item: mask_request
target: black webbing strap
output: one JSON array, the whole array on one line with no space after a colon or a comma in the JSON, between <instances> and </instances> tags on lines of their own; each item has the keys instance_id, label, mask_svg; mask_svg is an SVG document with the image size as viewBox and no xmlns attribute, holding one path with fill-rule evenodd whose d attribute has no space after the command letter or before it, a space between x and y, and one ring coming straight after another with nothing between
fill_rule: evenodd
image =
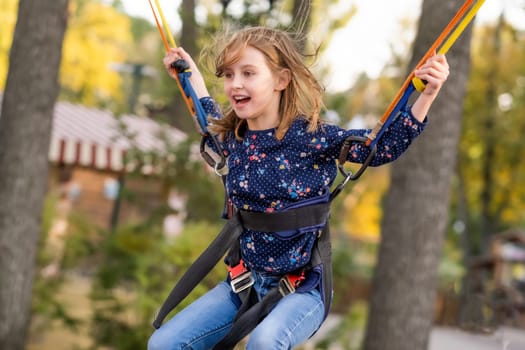
<instances>
[{"instance_id":1,"label":"black webbing strap","mask_svg":"<svg viewBox=\"0 0 525 350\"><path fill-rule=\"evenodd\" d=\"M237 318L233 324L228 334L218 343L213 348L213 350L230 350L234 348L237 343L251 332L270 312L273 308L283 297L277 288L273 288L264 296L262 300L256 303Z\"/></svg>"},{"instance_id":2,"label":"black webbing strap","mask_svg":"<svg viewBox=\"0 0 525 350\"><path fill-rule=\"evenodd\" d=\"M164 319L195 287L213 268L224 255L226 252L239 237L243 229L238 215L234 215L231 219L228 220L223 228L213 241L189 268L177 283L172 290L157 314L152 326L157 329L161 326Z\"/></svg>"},{"instance_id":3,"label":"black webbing strap","mask_svg":"<svg viewBox=\"0 0 525 350\"><path fill-rule=\"evenodd\" d=\"M327 223L321 235L317 241L315 248L312 253L311 266L321 266L322 270L321 282L322 286L321 292L325 309L324 317L326 318L329 312L331 306L333 285L332 276L332 268L331 257L332 253L329 224Z\"/></svg>"},{"instance_id":4,"label":"black webbing strap","mask_svg":"<svg viewBox=\"0 0 525 350\"><path fill-rule=\"evenodd\" d=\"M327 222L330 211L330 202L301 207L289 210L270 213L262 213L242 211L240 213L244 228L262 232L275 232L295 230L295 229L325 224Z\"/></svg>"}]
</instances>

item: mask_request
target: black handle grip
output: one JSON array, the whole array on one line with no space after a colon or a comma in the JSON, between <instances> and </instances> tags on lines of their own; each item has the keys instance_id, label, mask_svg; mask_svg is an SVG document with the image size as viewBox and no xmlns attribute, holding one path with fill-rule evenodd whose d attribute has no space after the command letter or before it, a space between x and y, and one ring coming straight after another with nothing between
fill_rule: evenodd
<instances>
[{"instance_id":1,"label":"black handle grip","mask_svg":"<svg viewBox=\"0 0 525 350\"><path fill-rule=\"evenodd\" d=\"M184 59L180 58L173 62L172 62L170 66L175 69L176 69L178 73L181 73L190 69L190 67L189 65Z\"/></svg>"}]
</instances>

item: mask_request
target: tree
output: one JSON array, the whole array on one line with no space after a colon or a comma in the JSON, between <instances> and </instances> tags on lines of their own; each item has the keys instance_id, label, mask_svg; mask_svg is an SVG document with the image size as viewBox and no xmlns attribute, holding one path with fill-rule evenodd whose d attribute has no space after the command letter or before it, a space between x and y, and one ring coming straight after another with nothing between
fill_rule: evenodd
<instances>
[{"instance_id":1,"label":"tree","mask_svg":"<svg viewBox=\"0 0 525 350\"><path fill-rule=\"evenodd\" d=\"M63 55L60 71L60 98L92 106L122 110L126 95L122 86L122 80L117 71L113 68L116 64L124 62L129 54L126 49L132 52L144 52L141 48L131 51L132 42L130 20L126 15L98 0L71 0L70 5L68 27L63 46ZM8 53L16 20L18 0L5 0L0 7L0 30L4 35L0 39L0 86L3 87L6 77ZM152 25L148 23L150 31L154 29Z\"/></svg>"},{"instance_id":2,"label":"tree","mask_svg":"<svg viewBox=\"0 0 525 350\"><path fill-rule=\"evenodd\" d=\"M130 45L131 37L130 18L114 9L99 1L72 0L68 29L64 39L63 50L63 58L60 71L61 93L60 97L72 102L77 102L87 105L113 109L121 108L126 99L122 90L122 82L118 72L111 67L126 60L126 47Z\"/></svg>"},{"instance_id":3,"label":"tree","mask_svg":"<svg viewBox=\"0 0 525 350\"><path fill-rule=\"evenodd\" d=\"M68 10L68 0L43 0L39 1L19 0L18 21L15 28L9 62L10 66L2 103L2 114L0 118L0 201L0 292L0 348L6 350L22 350L25 345L30 317L30 306L35 259L40 231L40 219L47 186L48 163L47 156L50 141L53 109L59 91L58 76L64 34L67 24Z\"/></svg>"},{"instance_id":4,"label":"tree","mask_svg":"<svg viewBox=\"0 0 525 350\"><path fill-rule=\"evenodd\" d=\"M523 173L523 162L524 150L521 146L525 124L522 117L524 109L523 98L523 82L525 50L523 45L525 40L509 23L504 17L501 15L495 26L480 28L473 43L473 66L465 112L465 127L463 131L460 158L460 182L459 191L464 195L465 211L458 219L464 224L464 237L468 239L470 246L464 249L466 255L479 255L487 252L492 235L514 226L519 226L523 221Z\"/></svg>"},{"instance_id":5,"label":"tree","mask_svg":"<svg viewBox=\"0 0 525 350\"><path fill-rule=\"evenodd\" d=\"M462 36L447 55L452 73L432 109L428 128L407 153L392 165L391 184L385 199L385 212L382 224L382 239L380 244L378 260L374 274L369 318L364 343L364 350L387 349L391 350L426 349L432 324L436 293L438 265L440 261L444 236L448 221L449 196L460 133L463 97L464 97L470 59L470 29ZM421 17L410 66L412 68L459 8L461 0L424 0Z\"/></svg>"},{"instance_id":6,"label":"tree","mask_svg":"<svg viewBox=\"0 0 525 350\"><path fill-rule=\"evenodd\" d=\"M523 223L524 187L524 164L520 161L525 155L525 150L521 147L525 124L523 120L524 102L523 75L525 71L524 58L524 39L501 13L495 25L480 27L475 33L472 48L472 76L469 82L469 90L465 105L464 127L462 132L457 181L454 191L455 229L451 238L455 239L461 248L464 264L468 268L463 278L459 304L458 321L462 326L475 328L498 325L503 320L497 312L487 313L482 309L487 305L481 300L487 300L492 304L492 298L498 290L492 281L491 270L481 269L483 258L491 255L491 241L501 232L519 226Z\"/></svg>"}]
</instances>

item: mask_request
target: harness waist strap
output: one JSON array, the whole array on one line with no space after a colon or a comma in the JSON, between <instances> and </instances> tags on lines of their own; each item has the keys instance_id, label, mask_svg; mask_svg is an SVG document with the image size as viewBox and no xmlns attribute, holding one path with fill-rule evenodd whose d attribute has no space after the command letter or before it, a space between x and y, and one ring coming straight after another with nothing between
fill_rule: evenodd
<instances>
[{"instance_id":1,"label":"harness waist strap","mask_svg":"<svg viewBox=\"0 0 525 350\"><path fill-rule=\"evenodd\" d=\"M269 213L251 212L239 210L239 214L244 228L256 231L265 232L277 232L295 230L302 228L325 225L328 220L330 213L330 202L301 207L283 211Z\"/></svg>"}]
</instances>

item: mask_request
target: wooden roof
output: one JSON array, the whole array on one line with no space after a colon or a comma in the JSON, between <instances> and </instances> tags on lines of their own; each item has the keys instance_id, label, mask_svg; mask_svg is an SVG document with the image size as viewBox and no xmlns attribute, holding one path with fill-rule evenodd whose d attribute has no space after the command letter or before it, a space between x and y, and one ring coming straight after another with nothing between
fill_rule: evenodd
<instances>
[{"instance_id":1,"label":"wooden roof","mask_svg":"<svg viewBox=\"0 0 525 350\"><path fill-rule=\"evenodd\" d=\"M54 112L52 136L49 152L49 160L54 163L60 163L90 167L103 170L116 171L123 171L125 154L132 147L131 143L141 151L146 152L150 151L161 152L165 151L166 144L159 135L163 134L170 143L175 144L185 139L186 135L181 131L173 127L159 123L149 118L132 115L124 115L117 118L110 112L67 102L57 102ZM133 134L132 142L119 131L119 124L124 126L127 134Z\"/></svg>"}]
</instances>

